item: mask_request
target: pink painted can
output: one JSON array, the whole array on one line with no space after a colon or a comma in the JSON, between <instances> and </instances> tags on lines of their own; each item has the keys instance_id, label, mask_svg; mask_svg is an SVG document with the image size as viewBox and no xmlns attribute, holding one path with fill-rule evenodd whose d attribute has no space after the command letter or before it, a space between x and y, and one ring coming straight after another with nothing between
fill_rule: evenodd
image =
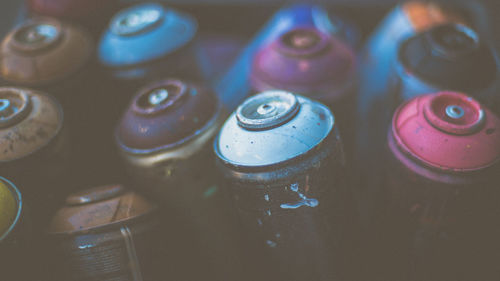
<instances>
[{"instance_id":1,"label":"pink painted can","mask_svg":"<svg viewBox=\"0 0 500 281\"><path fill-rule=\"evenodd\" d=\"M500 119L474 99L462 93L446 91L419 96L403 104L396 110L388 136L389 157L386 165L384 198L387 208L383 211L386 247L398 249L396 257L402 275L416 276L420 280L461 280L466 276L477 278L478 267L485 264L478 261L490 259L472 254L482 247L489 248L487 241L496 230L494 220L498 210L498 188L500 184Z\"/></svg>"}]
</instances>

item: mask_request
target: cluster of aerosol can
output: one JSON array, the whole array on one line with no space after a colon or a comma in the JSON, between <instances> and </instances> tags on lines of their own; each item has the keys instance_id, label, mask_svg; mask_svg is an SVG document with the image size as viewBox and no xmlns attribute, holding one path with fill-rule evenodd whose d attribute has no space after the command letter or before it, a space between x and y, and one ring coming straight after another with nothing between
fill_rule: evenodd
<instances>
[{"instance_id":1,"label":"cluster of aerosol can","mask_svg":"<svg viewBox=\"0 0 500 281\"><path fill-rule=\"evenodd\" d=\"M360 34L354 26L320 5L296 4L277 11L223 73L207 63L195 17L161 3L120 4L112 0L28 0L29 18L12 29L0 43L0 281L46 281L277 280L483 281L500 279L500 100L498 54L481 35L466 6L417 1L397 5L361 46Z\"/></svg>"}]
</instances>

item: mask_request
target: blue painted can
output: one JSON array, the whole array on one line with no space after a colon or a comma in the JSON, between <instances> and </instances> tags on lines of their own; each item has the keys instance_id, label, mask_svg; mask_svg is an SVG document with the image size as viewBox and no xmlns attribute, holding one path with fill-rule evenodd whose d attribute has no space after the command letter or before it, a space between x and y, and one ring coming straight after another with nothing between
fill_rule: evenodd
<instances>
[{"instance_id":1,"label":"blue painted can","mask_svg":"<svg viewBox=\"0 0 500 281\"><path fill-rule=\"evenodd\" d=\"M98 46L98 57L100 62L113 78L119 80L134 80L160 78L168 76L173 76L185 78L198 77L195 57L196 47L195 41L198 29L197 21L189 15L170 8L158 3L146 3L133 6L119 12L112 18L108 27L103 33Z\"/></svg>"}]
</instances>

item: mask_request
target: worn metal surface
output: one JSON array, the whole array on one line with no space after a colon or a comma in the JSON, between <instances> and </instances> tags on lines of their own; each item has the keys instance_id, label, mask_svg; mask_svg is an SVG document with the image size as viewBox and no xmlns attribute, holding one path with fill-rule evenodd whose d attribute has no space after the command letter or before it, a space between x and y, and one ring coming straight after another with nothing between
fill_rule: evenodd
<instances>
[{"instance_id":1,"label":"worn metal surface","mask_svg":"<svg viewBox=\"0 0 500 281\"><path fill-rule=\"evenodd\" d=\"M344 219L350 215L344 205L348 200L348 193L344 184L343 172L344 158L341 143L333 116L327 107L303 97L280 91L270 91L248 98L226 122L215 142L214 146L218 159L218 166L226 178L226 184L231 193L235 208L237 210L243 234L246 239L246 264L250 275L249 279L270 280L337 280L342 274L342 259L346 257L341 246L344 236L348 231ZM257 128L253 127L254 122L261 125Z\"/></svg>"},{"instance_id":2,"label":"worn metal surface","mask_svg":"<svg viewBox=\"0 0 500 281\"><path fill-rule=\"evenodd\" d=\"M63 280L123 280L144 281L153 280L159 273L156 260L161 258L162 252L159 244L162 233L158 228L157 207L153 204L137 194L118 185L108 185L85 190L68 196L65 204L54 216L47 229L48 241L54 252L52 265L56 273L54 277Z\"/></svg>"},{"instance_id":3,"label":"worn metal surface","mask_svg":"<svg viewBox=\"0 0 500 281\"><path fill-rule=\"evenodd\" d=\"M0 111L2 115L0 137L3 141L0 142L0 161L4 164L17 160L32 154L49 144L54 139L59 135L63 126L63 113L60 105L51 97L46 94L28 89L4 87L0 89L0 98L4 105Z\"/></svg>"}]
</instances>

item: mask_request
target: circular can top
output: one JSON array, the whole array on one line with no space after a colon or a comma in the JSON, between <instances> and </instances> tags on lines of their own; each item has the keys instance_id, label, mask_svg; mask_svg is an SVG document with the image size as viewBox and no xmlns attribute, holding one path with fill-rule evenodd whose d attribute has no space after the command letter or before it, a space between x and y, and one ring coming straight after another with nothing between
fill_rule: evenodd
<instances>
[{"instance_id":1,"label":"circular can top","mask_svg":"<svg viewBox=\"0 0 500 281\"><path fill-rule=\"evenodd\" d=\"M345 91L346 84L351 84L354 78L356 70L356 58L353 50L341 41L323 33L313 27L297 27L283 34L270 44L261 49L256 55L253 61L250 79L254 88L260 91L276 89L282 89L316 98L330 102L340 98L349 91Z\"/></svg>"},{"instance_id":2,"label":"circular can top","mask_svg":"<svg viewBox=\"0 0 500 281\"><path fill-rule=\"evenodd\" d=\"M121 149L130 153L150 153L175 147L197 136L213 125L221 109L217 96L210 91L177 79L167 79L150 84L139 91L132 101L119 123L116 130L116 141Z\"/></svg>"},{"instance_id":3,"label":"circular can top","mask_svg":"<svg viewBox=\"0 0 500 281\"><path fill-rule=\"evenodd\" d=\"M90 61L93 50L93 45L91 35L86 31L75 26L50 18L38 18L29 20L13 30L2 41L0 53L0 74L4 80L15 83L26 85L38 85L56 82L80 70L84 65Z\"/></svg>"},{"instance_id":4,"label":"circular can top","mask_svg":"<svg viewBox=\"0 0 500 281\"><path fill-rule=\"evenodd\" d=\"M62 208L57 211L49 225L48 233L53 234L70 234L92 230L103 227L110 226L117 223L126 223L133 219L152 213L157 207L141 196L132 191L126 189L120 185L110 185L95 187L69 195L66 199L66 203Z\"/></svg>"},{"instance_id":5,"label":"circular can top","mask_svg":"<svg viewBox=\"0 0 500 281\"><path fill-rule=\"evenodd\" d=\"M403 43L399 51L399 58L406 71L413 74L431 84L450 89L458 90L471 91L487 87L494 80L496 73L496 65L491 50L481 43L479 36L475 31L465 25L457 24L445 24L433 28L425 32L415 35Z\"/></svg>"},{"instance_id":6,"label":"circular can top","mask_svg":"<svg viewBox=\"0 0 500 281\"><path fill-rule=\"evenodd\" d=\"M0 152L0 163L12 161L29 155L44 147L55 137L59 134L63 124L63 114L61 106L55 99L48 95L40 92L27 89L20 88L0 87Z\"/></svg>"},{"instance_id":7,"label":"circular can top","mask_svg":"<svg viewBox=\"0 0 500 281\"><path fill-rule=\"evenodd\" d=\"M188 15L163 6L157 3L146 3L136 5L121 11L112 18L108 28L103 34L99 43L98 49L100 62L109 67L121 67L144 63L162 57L179 49L191 42L197 31L197 23L195 19Z\"/></svg>"},{"instance_id":8,"label":"circular can top","mask_svg":"<svg viewBox=\"0 0 500 281\"><path fill-rule=\"evenodd\" d=\"M408 19L415 32L419 33L429 29L435 26L452 22L459 23L465 23L464 16L461 12L453 7L433 1L408 1L403 3L401 7Z\"/></svg>"},{"instance_id":9,"label":"circular can top","mask_svg":"<svg viewBox=\"0 0 500 281\"><path fill-rule=\"evenodd\" d=\"M0 178L0 242L6 238L13 229L19 220L21 215L22 209L22 199L21 194L17 188L9 181L1 176Z\"/></svg>"},{"instance_id":10,"label":"circular can top","mask_svg":"<svg viewBox=\"0 0 500 281\"><path fill-rule=\"evenodd\" d=\"M254 167L273 165L301 156L319 145L332 131L334 127L334 117L327 107L304 97L283 91L266 91L248 99L241 105L237 109L224 124L215 142L215 151L220 159L230 164L239 166Z\"/></svg>"},{"instance_id":11,"label":"circular can top","mask_svg":"<svg viewBox=\"0 0 500 281\"><path fill-rule=\"evenodd\" d=\"M459 172L480 170L495 164L500 160L500 119L489 110L483 107L471 97L455 92L440 92L433 94L429 94L417 97L402 105L397 109L393 118L392 134L399 148L408 155L431 167L443 170L449 170Z\"/></svg>"},{"instance_id":12,"label":"circular can top","mask_svg":"<svg viewBox=\"0 0 500 281\"><path fill-rule=\"evenodd\" d=\"M37 14L54 17L76 20L88 20L101 10L106 9L119 1L116 0L27 0L29 9Z\"/></svg>"}]
</instances>

